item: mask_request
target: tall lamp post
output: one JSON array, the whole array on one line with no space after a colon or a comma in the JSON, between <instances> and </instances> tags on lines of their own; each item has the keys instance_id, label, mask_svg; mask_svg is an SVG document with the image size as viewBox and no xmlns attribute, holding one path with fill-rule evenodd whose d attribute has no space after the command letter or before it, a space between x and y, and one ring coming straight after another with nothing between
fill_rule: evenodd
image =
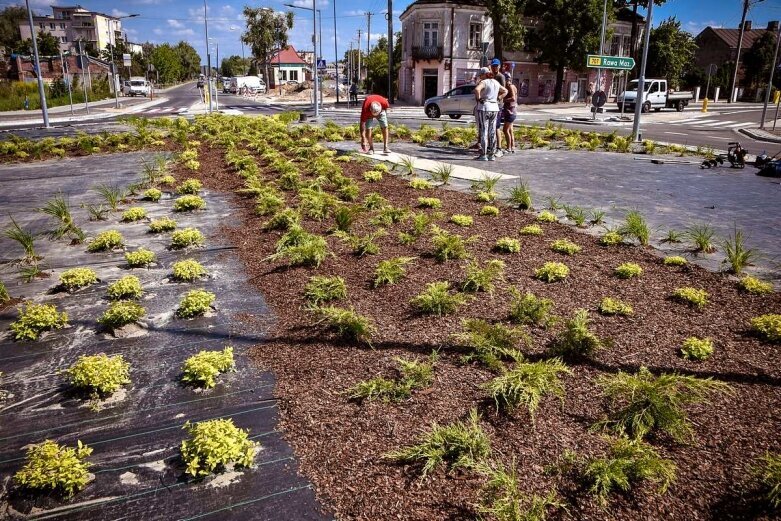
<instances>
[{"instance_id":1,"label":"tall lamp post","mask_svg":"<svg viewBox=\"0 0 781 521\"><path fill-rule=\"evenodd\" d=\"M220 66L219 57L219 46L217 40L209 37L208 41L216 46L216 55L218 71ZM215 104L215 110L219 111L218 92L216 85L216 77L215 80L215 85L214 94L215 100L214 106Z\"/></svg>"},{"instance_id":2,"label":"tall lamp post","mask_svg":"<svg viewBox=\"0 0 781 521\"><path fill-rule=\"evenodd\" d=\"M47 104L41 71L36 37L32 13L29 3L29 0L26 0L26 4L33 48L34 58L34 63L36 72L38 88L44 126L46 128L50 128Z\"/></svg>"},{"instance_id":3,"label":"tall lamp post","mask_svg":"<svg viewBox=\"0 0 781 521\"><path fill-rule=\"evenodd\" d=\"M208 111L210 114L213 110L211 92L211 67L210 54L209 43L208 30L207 9L207 5L206 0L203 1L204 8L204 13L205 35L206 50L207 56L207 89L209 102L208 107Z\"/></svg>"},{"instance_id":4,"label":"tall lamp post","mask_svg":"<svg viewBox=\"0 0 781 521\"><path fill-rule=\"evenodd\" d=\"M112 71L114 78L115 102L115 108L119 108L119 102L118 98L119 84L120 83L117 79L117 68L115 59L116 41L116 36L117 28L115 24L110 32L111 42L111 59ZM122 19L138 17L140 15L136 13L128 15L116 17L114 18L118 21Z\"/></svg>"},{"instance_id":5,"label":"tall lamp post","mask_svg":"<svg viewBox=\"0 0 781 521\"><path fill-rule=\"evenodd\" d=\"M731 89L728 95L728 102L732 103L736 101L736 92L737 79L740 62L740 56L745 28L746 17L752 3L758 3L765 0L743 0L743 7L738 43L733 76L731 84Z\"/></svg>"},{"instance_id":6,"label":"tall lamp post","mask_svg":"<svg viewBox=\"0 0 781 521\"><path fill-rule=\"evenodd\" d=\"M317 66L318 59L322 59L322 15L321 10L316 8L316 0L313 0L313 8L302 7L287 3L283 4L287 7L312 11L314 16L313 25L313 37L312 35L314 61L313 65L314 93L315 118L319 117L318 99L317 98L318 90L321 86L319 80L319 75ZM318 37L320 41L320 55L318 58ZM319 38L317 33L318 18L319 22L320 31ZM320 102L322 105L322 90L320 90Z\"/></svg>"}]
</instances>

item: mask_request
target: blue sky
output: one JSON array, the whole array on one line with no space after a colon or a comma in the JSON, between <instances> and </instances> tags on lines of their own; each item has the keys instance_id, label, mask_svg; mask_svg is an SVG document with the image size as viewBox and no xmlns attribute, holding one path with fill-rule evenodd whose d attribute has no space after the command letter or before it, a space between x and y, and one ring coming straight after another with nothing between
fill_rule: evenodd
<instances>
[{"instance_id":1,"label":"blue sky","mask_svg":"<svg viewBox=\"0 0 781 521\"><path fill-rule=\"evenodd\" d=\"M80 4L89 9L119 16L138 13L139 17L122 21L132 41L151 41L155 43L189 41L205 59L204 22L203 0L125 0L121 3L109 0L31 0L31 5L39 12L51 12L48 6L54 4ZM367 11L375 13L371 20L372 44L383 33L387 33L386 14L388 0L314 0L323 14L322 26L323 54L330 62L334 55L334 1L336 2L337 43L340 58L349 47L351 40L357 46L358 29L362 30L361 48L366 48ZM668 0L665 5L654 9L654 25L670 16L677 16L687 30L696 34L706 26L737 27L740 21L742 0ZM218 42L220 58L233 54L242 55L239 35L243 27L242 10L246 2L230 0L207 0L208 8L209 36ZM293 8L296 20L290 41L299 50L311 49L312 12ZM752 6L749 16L755 27L766 27L768 20L781 20L781 0L765 0ZM283 4L288 3L311 8L312 0L250 0L252 7L266 6L281 11L290 10ZM394 31L400 28L399 15L411 0L395 0L394 5ZM17 0L0 0L0 7L21 3ZM212 50L212 60L216 58L216 51Z\"/></svg>"}]
</instances>

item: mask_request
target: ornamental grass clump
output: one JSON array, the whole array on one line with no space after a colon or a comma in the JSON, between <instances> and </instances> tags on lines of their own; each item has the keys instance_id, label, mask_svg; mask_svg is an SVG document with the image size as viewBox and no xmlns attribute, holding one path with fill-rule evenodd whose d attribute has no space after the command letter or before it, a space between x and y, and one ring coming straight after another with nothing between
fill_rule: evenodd
<instances>
[{"instance_id":1,"label":"ornamental grass clump","mask_svg":"<svg viewBox=\"0 0 781 521\"><path fill-rule=\"evenodd\" d=\"M628 279L640 276L643 271L641 266L635 263L623 263L615 268L614 272L617 277L623 279Z\"/></svg>"},{"instance_id":2,"label":"ornamental grass clump","mask_svg":"<svg viewBox=\"0 0 781 521\"><path fill-rule=\"evenodd\" d=\"M126 325L134 323L143 317L146 313L145 308L136 302L128 301L115 301L110 304L108 308L101 316L98 321L101 325L110 330L118 329Z\"/></svg>"},{"instance_id":3,"label":"ornamental grass clump","mask_svg":"<svg viewBox=\"0 0 781 521\"><path fill-rule=\"evenodd\" d=\"M451 222L459 226L466 227L472 226L474 220L472 216L459 214L455 214L450 217L450 222Z\"/></svg>"},{"instance_id":4,"label":"ornamental grass clump","mask_svg":"<svg viewBox=\"0 0 781 521\"><path fill-rule=\"evenodd\" d=\"M540 280L549 283L555 282L565 279L569 274L569 269L565 264L557 262L546 262L543 266L535 270L535 277Z\"/></svg>"},{"instance_id":5,"label":"ornamental grass clump","mask_svg":"<svg viewBox=\"0 0 781 521\"><path fill-rule=\"evenodd\" d=\"M532 225L528 225L521 228L519 232L522 235L536 236L540 236L544 234L542 227L533 223Z\"/></svg>"},{"instance_id":6,"label":"ornamental grass clump","mask_svg":"<svg viewBox=\"0 0 781 521\"><path fill-rule=\"evenodd\" d=\"M577 309L572 319L565 321L565 330L561 332L554 342L551 350L553 354L562 356L573 359L591 356L598 350L604 348L604 342L594 333L589 328L588 310L583 309Z\"/></svg>"},{"instance_id":7,"label":"ornamental grass clump","mask_svg":"<svg viewBox=\"0 0 781 521\"><path fill-rule=\"evenodd\" d=\"M15 340L19 341L24 340L37 340L42 332L54 329L60 329L66 326L68 322L68 318L65 312L59 313L55 305L51 304L38 304L30 303L20 307L18 320L9 325Z\"/></svg>"},{"instance_id":8,"label":"ornamental grass clump","mask_svg":"<svg viewBox=\"0 0 781 521\"><path fill-rule=\"evenodd\" d=\"M494 248L497 252L506 253L516 253L520 252L521 246L520 241L516 239L508 237L502 237L497 240L495 244Z\"/></svg>"},{"instance_id":9,"label":"ornamental grass clump","mask_svg":"<svg viewBox=\"0 0 781 521\"><path fill-rule=\"evenodd\" d=\"M131 207L124 211L122 215L122 222L135 222L146 218L146 210L142 207Z\"/></svg>"},{"instance_id":10,"label":"ornamental grass clump","mask_svg":"<svg viewBox=\"0 0 781 521\"><path fill-rule=\"evenodd\" d=\"M544 210L537 215L537 220L541 222L546 222L553 223L559 221L556 215L550 211Z\"/></svg>"},{"instance_id":11,"label":"ornamental grass clump","mask_svg":"<svg viewBox=\"0 0 781 521\"><path fill-rule=\"evenodd\" d=\"M432 238L432 242L434 247L434 256L438 261L443 262L449 260L464 258L467 254L466 246L468 241L458 234L453 234L439 228L435 228Z\"/></svg>"},{"instance_id":12,"label":"ornamental grass clump","mask_svg":"<svg viewBox=\"0 0 781 521\"><path fill-rule=\"evenodd\" d=\"M438 281L426 285L426 289L411 300L410 303L419 313L441 316L447 314L455 313L459 308L468 302L469 297L461 293L450 293L450 283L446 281Z\"/></svg>"},{"instance_id":13,"label":"ornamental grass clump","mask_svg":"<svg viewBox=\"0 0 781 521\"><path fill-rule=\"evenodd\" d=\"M340 337L348 341L363 341L370 343L372 337L377 330L370 318L358 314L352 309L341 308L333 306L320 306L310 308L314 313L320 317L319 323L323 323Z\"/></svg>"},{"instance_id":14,"label":"ornamental grass clump","mask_svg":"<svg viewBox=\"0 0 781 521\"><path fill-rule=\"evenodd\" d=\"M156 261L156 257L153 252L140 247L139 249L133 252L125 252L125 259L128 266L132 268L141 267L147 267Z\"/></svg>"},{"instance_id":15,"label":"ornamental grass clump","mask_svg":"<svg viewBox=\"0 0 781 521\"><path fill-rule=\"evenodd\" d=\"M4 304L9 301L10 301L11 298L4 283L0 280L0 305Z\"/></svg>"},{"instance_id":16,"label":"ornamental grass clump","mask_svg":"<svg viewBox=\"0 0 781 521\"><path fill-rule=\"evenodd\" d=\"M465 292L476 292L481 291L493 293L494 285L495 281L503 279L505 264L502 260L492 259L485 262L482 267L477 260L470 261L465 268L465 279L461 289Z\"/></svg>"},{"instance_id":17,"label":"ornamental grass clump","mask_svg":"<svg viewBox=\"0 0 781 521\"><path fill-rule=\"evenodd\" d=\"M347 289L345 281L342 277L336 276L312 276L309 280L306 286L304 296L307 301L312 305L317 306L323 303L346 298L347 296Z\"/></svg>"},{"instance_id":18,"label":"ornamental grass clump","mask_svg":"<svg viewBox=\"0 0 781 521\"><path fill-rule=\"evenodd\" d=\"M207 206L205 200L199 196L195 195L184 195L175 199L173 206L173 210L177 212L189 212L203 209Z\"/></svg>"},{"instance_id":19,"label":"ornamental grass clump","mask_svg":"<svg viewBox=\"0 0 781 521\"><path fill-rule=\"evenodd\" d=\"M67 291L73 291L80 288L85 287L98 282L98 277L94 270L87 268L73 268L67 270L60 274L59 279L61 287Z\"/></svg>"},{"instance_id":20,"label":"ornamental grass clump","mask_svg":"<svg viewBox=\"0 0 781 521\"><path fill-rule=\"evenodd\" d=\"M706 338L702 338L690 337L685 339L681 348L681 353L683 357L689 360L695 360L700 361L705 360L711 356L714 350L713 340Z\"/></svg>"},{"instance_id":21,"label":"ornamental grass clump","mask_svg":"<svg viewBox=\"0 0 781 521\"><path fill-rule=\"evenodd\" d=\"M434 423L429 431L420 438L418 444L385 454L385 458L405 463L414 464L421 467L422 477L425 477L439 465L445 465L451 470L462 468L470 469L490 455L490 442L488 437L479 425L480 418L476 409L472 409L466 422L460 420L445 426Z\"/></svg>"},{"instance_id":22,"label":"ornamental grass clump","mask_svg":"<svg viewBox=\"0 0 781 521\"><path fill-rule=\"evenodd\" d=\"M580 246L571 241L567 239L560 239L553 241L550 245L550 249L555 252L560 253L567 255L573 255L581 251L582 249Z\"/></svg>"},{"instance_id":23,"label":"ornamental grass clump","mask_svg":"<svg viewBox=\"0 0 781 521\"><path fill-rule=\"evenodd\" d=\"M777 453L766 452L752 468L752 475L758 481L765 499L772 508L777 509L781 506L781 454Z\"/></svg>"},{"instance_id":24,"label":"ornamental grass clump","mask_svg":"<svg viewBox=\"0 0 781 521\"><path fill-rule=\"evenodd\" d=\"M207 312L212 309L212 305L216 298L216 294L203 290L197 289L195 290L190 290L182 299L176 311L176 317L187 319L202 316Z\"/></svg>"},{"instance_id":25,"label":"ornamental grass clump","mask_svg":"<svg viewBox=\"0 0 781 521\"><path fill-rule=\"evenodd\" d=\"M232 346L227 346L221 351L212 351L202 350L198 353L188 358L184 363L182 369L182 381L195 387L208 388L213 388L216 384L216 379L220 374L235 370L235 365Z\"/></svg>"},{"instance_id":26,"label":"ornamental grass clump","mask_svg":"<svg viewBox=\"0 0 781 521\"><path fill-rule=\"evenodd\" d=\"M482 207L480 211L480 215L485 216L498 216L500 212L498 207L490 205L487 205Z\"/></svg>"},{"instance_id":27,"label":"ornamental grass clump","mask_svg":"<svg viewBox=\"0 0 781 521\"><path fill-rule=\"evenodd\" d=\"M751 319L751 331L760 338L771 343L781 343L781 314L766 314Z\"/></svg>"},{"instance_id":28,"label":"ornamental grass clump","mask_svg":"<svg viewBox=\"0 0 781 521\"><path fill-rule=\"evenodd\" d=\"M158 202L162 196L162 192L156 188L151 188L146 190L143 194L143 198L150 201L154 202Z\"/></svg>"},{"instance_id":29,"label":"ornamental grass clump","mask_svg":"<svg viewBox=\"0 0 781 521\"><path fill-rule=\"evenodd\" d=\"M532 209L532 198L531 191L527 182L525 181L520 181L519 184L511 189L509 201L512 205L516 206L522 210L528 210Z\"/></svg>"},{"instance_id":30,"label":"ornamental grass clump","mask_svg":"<svg viewBox=\"0 0 781 521\"><path fill-rule=\"evenodd\" d=\"M614 315L625 316L629 316L633 314L633 309L630 305L620 300L609 297L604 297L601 301L598 308L599 313L610 316Z\"/></svg>"},{"instance_id":31,"label":"ornamental grass clump","mask_svg":"<svg viewBox=\"0 0 781 521\"><path fill-rule=\"evenodd\" d=\"M368 234L364 236L354 235L346 232L338 231L334 232L334 236L338 237L348 243L352 248L355 255L362 258L365 255L377 255L380 251L380 246L374 242L378 239L386 235L385 231L381 229Z\"/></svg>"},{"instance_id":32,"label":"ornamental grass clump","mask_svg":"<svg viewBox=\"0 0 781 521\"><path fill-rule=\"evenodd\" d=\"M530 344L530 339L522 330L505 326L500 323L493 324L481 319L466 319L461 322L463 331L453 336L453 342L465 347L470 351L461 358L464 363L475 361L483 364L492 370L497 371L504 369L503 361L511 361L520 362L524 360L523 354L518 348L519 343Z\"/></svg>"},{"instance_id":33,"label":"ornamental grass clump","mask_svg":"<svg viewBox=\"0 0 781 521\"><path fill-rule=\"evenodd\" d=\"M674 290L672 294L673 299L698 309L703 309L708 302L708 293L704 290L691 287L682 287Z\"/></svg>"},{"instance_id":34,"label":"ornamental grass clump","mask_svg":"<svg viewBox=\"0 0 781 521\"><path fill-rule=\"evenodd\" d=\"M633 210L627 213L625 224L619 229L619 233L625 237L635 239L643 246L648 246L650 239L650 229L644 217L637 210Z\"/></svg>"},{"instance_id":35,"label":"ornamental grass clump","mask_svg":"<svg viewBox=\"0 0 781 521\"><path fill-rule=\"evenodd\" d=\"M249 467L252 463L259 448L259 444L250 440L248 430L236 427L232 419L214 419L192 424L188 421L183 428L189 433L189 439L182 441L180 449L186 468L185 472L194 477L206 476L231 464L241 467Z\"/></svg>"},{"instance_id":36,"label":"ornamental grass clump","mask_svg":"<svg viewBox=\"0 0 781 521\"><path fill-rule=\"evenodd\" d=\"M442 204L440 199L435 197L418 197L417 201L420 207L427 208L441 208Z\"/></svg>"},{"instance_id":37,"label":"ornamental grass clump","mask_svg":"<svg viewBox=\"0 0 781 521\"><path fill-rule=\"evenodd\" d=\"M543 397L549 394L558 397L563 405L565 391L559 373L569 374L573 372L558 358L554 358L537 362L522 362L485 384L482 387L495 402L497 410L502 409L510 413L519 406L527 409L532 421Z\"/></svg>"},{"instance_id":38,"label":"ornamental grass clump","mask_svg":"<svg viewBox=\"0 0 781 521\"><path fill-rule=\"evenodd\" d=\"M121 233L115 230L109 230L100 233L90 242L87 248L89 252L98 252L109 251L123 247L124 239Z\"/></svg>"},{"instance_id":39,"label":"ornamental grass clump","mask_svg":"<svg viewBox=\"0 0 781 521\"><path fill-rule=\"evenodd\" d=\"M667 266L684 266L688 264L686 258L679 256L668 256L663 259L663 264Z\"/></svg>"},{"instance_id":40,"label":"ornamental grass clump","mask_svg":"<svg viewBox=\"0 0 781 521\"><path fill-rule=\"evenodd\" d=\"M415 259L412 257L397 257L381 261L375 270L372 286L376 288L382 285L393 285L400 281L406 274L406 265L412 262Z\"/></svg>"},{"instance_id":41,"label":"ornamental grass clump","mask_svg":"<svg viewBox=\"0 0 781 521\"><path fill-rule=\"evenodd\" d=\"M185 228L185 229L174 231L171 236L171 242L170 247L173 249L185 249L185 248L202 246L205 242L205 238L201 232L194 228Z\"/></svg>"},{"instance_id":42,"label":"ornamental grass clump","mask_svg":"<svg viewBox=\"0 0 781 521\"><path fill-rule=\"evenodd\" d=\"M551 312L555 302L550 299L539 297L528 291L523 296L517 288L510 288L511 298L509 317L514 323L525 325L531 325L546 328L555 322L556 318Z\"/></svg>"},{"instance_id":43,"label":"ornamental grass clump","mask_svg":"<svg viewBox=\"0 0 781 521\"><path fill-rule=\"evenodd\" d=\"M685 236L694 244L694 253L712 253L716 251L716 248L714 244L715 230L708 224L694 224L685 232Z\"/></svg>"},{"instance_id":44,"label":"ornamental grass clump","mask_svg":"<svg viewBox=\"0 0 781 521\"><path fill-rule=\"evenodd\" d=\"M181 195L198 195L202 188L202 184L198 179L189 178L185 180L177 187L176 192Z\"/></svg>"},{"instance_id":45,"label":"ornamental grass clump","mask_svg":"<svg viewBox=\"0 0 781 521\"><path fill-rule=\"evenodd\" d=\"M69 202L63 194L59 193L52 198L42 207L36 210L51 217L57 222L57 226L50 234L51 238L55 239L59 239L68 234L76 244L83 242L85 235L82 229L78 227L73 219L71 209ZM18 231L12 227L11 235Z\"/></svg>"},{"instance_id":46,"label":"ornamental grass clump","mask_svg":"<svg viewBox=\"0 0 781 521\"><path fill-rule=\"evenodd\" d=\"M379 212L369 221L376 226L383 226L388 227L403 221L409 216L409 212L407 208L399 208L388 205L379 207Z\"/></svg>"},{"instance_id":47,"label":"ornamental grass clump","mask_svg":"<svg viewBox=\"0 0 781 521\"><path fill-rule=\"evenodd\" d=\"M67 377L71 385L78 390L86 392L96 399L110 395L126 384L130 383L129 372L130 366L121 355L110 356L102 353L92 356L80 356L77 362L63 372Z\"/></svg>"},{"instance_id":48,"label":"ornamental grass clump","mask_svg":"<svg viewBox=\"0 0 781 521\"><path fill-rule=\"evenodd\" d=\"M92 453L92 449L78 441L76 448L70 448L64 445L59 445L50 439L28 447L26 454L24 466L14 475L14 481L22 487L37 492L53 492L69 498L84 488L91 479L89 471L90 463L84 460Z\"/></svg>"},{"instance_id":49,"label":"ornamental grass clump","mask_svg":"<svg viewBox=\"0 0 781 521\"><path fill-rule=\"evenodd\" d=\"M478 465L477 470L488 479L480 491L481 503L476 507L481 516L498 521L547 521L549 509L561 509L566 510L565 504L560 501L556 491L551 491L544 496L533 494L528 495L522 492L521 480L517 475L514 461L509 471L500 463L493 465Z\"/></svg>"},{"instance_id":50,"label":"ornamental grass clump","mask_svg":"<svg viewBox=\"0 0 781 521\"><path fill-rule=\"evenodd\" d=\"M770 282L766 282L752 276L744 276L738 283L739 288L744 292L757 295L763 295L773 293L773 284Z\"/></svg>"},{"instance_id":51,"label":"ornamental grass clump","mask_svg":"<svg viewBox=\"0 0 781 521\"><path fill-rule=\"evenodd\" d=\"M657 431L667 434L677 442L686 443L694 440L693 430L684 407L708 401L708 395L712 393L732 393L730 385L710 378L701 378L673 373L664 373L655 377L646 367L641 367L635 375L620 371L614 375L601 377L597 380L610 404L611 412L606 420L598 423L597 427L607 428L621 435L626 435L634 439L641 439L652 433Z\"/></svg>"},{"instance_id":52,"label":"ornamental grass clump","mask_svg":"<svg viewBox=\"0 0 781 521\"><path fill-rule=\"evenodd\" d=\"M148 227L150 233L161 233L175 230L177 226L177 222L169 217L161 217L161 218L152 220L149 224Z\"/></svg>"},{"instance_id":53,"label":"ornamental grass clump","mask_svg":"<svg viewBox=\"0 0 781 521\"><path fill-rule=\"evenodd\" d=\"M207 270L198 262L192 259L187 259L174 263L172 267L172 278L177 281L182 282L192 282L208 274Z\"/></svg>"},{"instance_id":54,"label":"ornamental grass clump","mask_svg":"<svg viewBox=\"0 0 781 521\"><path fill-rule=\"evenodd\" d=\"M745 238L742 230L735 227L733 234L722 242L722 246L726 257L722 262L728 265L728 272L738 275L741 274L746 267L752 265L752 261L758 256L756 250L745 247Z\"/></svg>"},{"instance_id":55,"label":"ornamental grass clump","mask_svg":"<svg viewBox=\"0 0 781 521\"><path fill-rule=\"evenodd\" d=\"M434 366L438 356L434 351L428 361L424 362L400 358L396 358L398 377L393 380L381 377L377 377L359 382L347 391L350 399L361 401L369 401L380 400L386 403L402 401L410 397L414 390L429 387L433 381Z\"/></svg>"},{"instance_id":56,"label":"ornamental grass clump","mask_svg":"<svg viewBox=\"0 0 781 521\"><path fill-rule=\"evenodd\" d=\"M130 300L139 299L143 292L142 286L138 277L131 275L127 275L109 285L107 291L109 299L114 300Z\"/></svg>"}]
</instances>

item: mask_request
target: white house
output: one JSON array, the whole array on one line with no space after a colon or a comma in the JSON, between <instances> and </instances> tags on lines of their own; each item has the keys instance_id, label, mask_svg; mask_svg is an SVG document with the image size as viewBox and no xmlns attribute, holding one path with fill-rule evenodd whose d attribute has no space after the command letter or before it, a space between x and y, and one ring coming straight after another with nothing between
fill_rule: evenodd
<instances>
[{"instance_id":1,"label":"white house","mask_svg":"<svg viewBox=\"0 0 781 521\"><path fill-rule=\"evenodd\" d=\"M268 64L271 69L270 78L272 87L276 85L276 80L279 80L283 84L289 81L304 82L306 78L306 73L310 70L308 65L299 55L293 46L289 46L274 54Z\"/></svg>"}]
</instances>

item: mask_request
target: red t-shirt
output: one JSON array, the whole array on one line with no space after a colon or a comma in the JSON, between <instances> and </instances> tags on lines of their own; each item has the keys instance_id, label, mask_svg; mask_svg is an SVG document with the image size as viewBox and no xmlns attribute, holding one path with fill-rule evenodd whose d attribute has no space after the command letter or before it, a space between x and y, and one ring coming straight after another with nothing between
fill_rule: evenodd
<instances>
[{"instance_id":1,"label":"red t-shirt","mask_svg":"<svg viewBox=\"0 0 781 521\"><path fill-rule=\"evenodd\" d=\"M389 110L389 103L387 99L382 96L378 95L369 95L364 100L362 108L360 121L365 122L374 117L371 113L370 108L371 103L378 102L383 110Z\"/></svg>"}]
</instances>

